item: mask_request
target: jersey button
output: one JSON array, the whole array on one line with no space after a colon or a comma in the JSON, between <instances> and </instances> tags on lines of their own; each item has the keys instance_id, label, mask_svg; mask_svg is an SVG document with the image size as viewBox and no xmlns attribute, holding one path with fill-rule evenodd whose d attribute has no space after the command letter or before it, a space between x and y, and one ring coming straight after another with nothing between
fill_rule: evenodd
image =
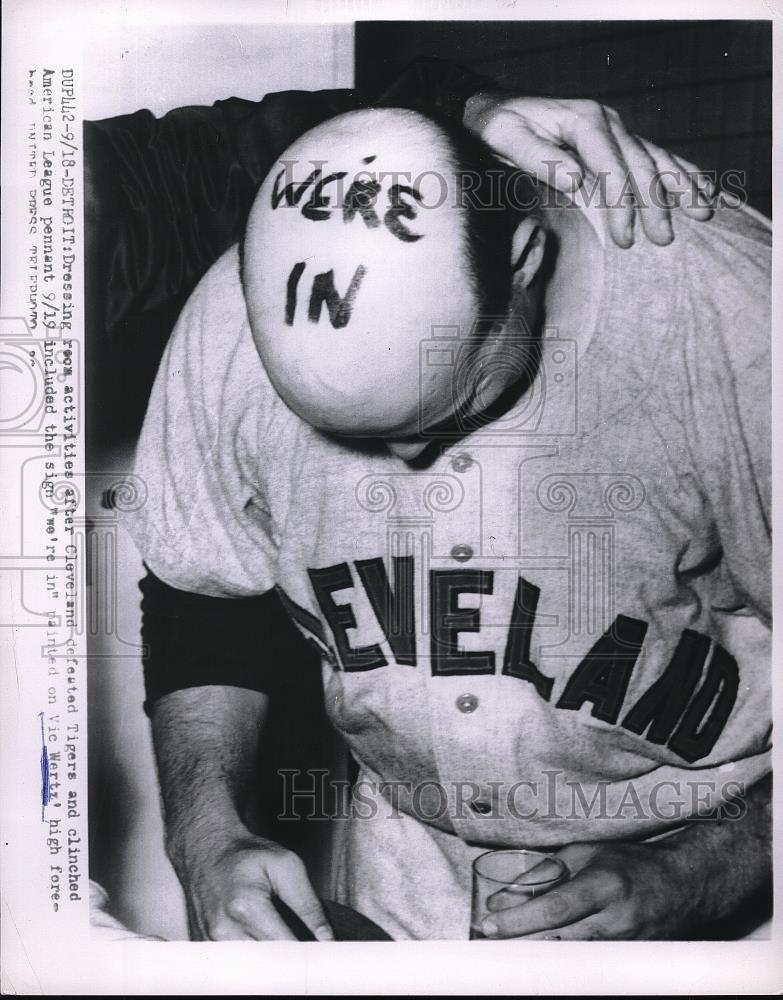
<instances>
[{"instance_id":1,"label":"jersey button","mask_svg":"<svg viewBox=\"0 0 783 1000\"><path fill-rule=\"evenodd\" d=\"M452 469L458 473L464 473L473 464L473 460L470 454L464 452L452 457L451 464Z\"/></svg>"},{"instance_id":2,"label":"jersey button","mask_svg":"<svg viewBox=\"0 0 783 1000\"><path fill-rule=\"evenodd\" d=\"M456 700L456 705L460 712L467 714L474 712L479 704L479 700L475 695L466 693L459 696Z\"/></svg>"},{"instance_id":3,"label":"jersey button","mask_svg":"<svg viewBox=\"0 0 783 1000\"><path fill-rule=\"evenodd\" d=\"M470 545L466 544L457 544L452 547L450 555L455 561L462 562L468 561L472 558L474 551Z\"/></svg>"},{"instance_id":4,"label":"jersey button","mask_svg":"<svg viewBox=\"0 0 783 1000\"><path fill-rule=\"evenodd\" d=\"M481 800L470 802L472 810L477 814L486 815L490 813L492 809L492 804Z\"/></svg>"}]
</instances>

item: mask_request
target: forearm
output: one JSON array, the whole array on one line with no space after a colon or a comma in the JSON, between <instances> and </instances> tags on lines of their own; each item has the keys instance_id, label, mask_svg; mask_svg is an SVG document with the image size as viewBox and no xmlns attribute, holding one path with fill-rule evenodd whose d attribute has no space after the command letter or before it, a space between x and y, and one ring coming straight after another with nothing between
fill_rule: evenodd
<instances>
[{"instance_id":1,"label":"forearm","mask_svg":"<svg viewBox=\"0 0 783 1000\"><path fill-rule=\"evenodd\" d=\"M153 739L165 814L167 850L176 867L185 862L191 848L197 846L201 850L211 841L216 847L227 840L249 834L244 822L253 781L260 733L266 717L268 697L259 692L241 688L214 685L176 691L155 702L151 712Z\"/></svg>"},{"instance_id":2,"label":"forearm","mask_svg":"<svg viewBox=\"0 0 783 1000\"><path fill-rule=\"evenodd\" d=\"M694 923L712 922L728 915L770 881L772 866L772 833L771 776L767 776L746 792L745 798L736 800L731 804L739 811L744 805L745 813L737 818L707 819L695 823L682 833L659 843L663 859L671 866L673 878L689 888L691 910L690 917Z\"/></svg>"},{"instance_id":3,"label":"forearm","mask_svg":"<svg viewBox=\"0 0 783 1000\"><path fill-rule=\"evenodd\" d=\"M151 709L152 725L167 827L167 850L185 893L191 937L200 940L237 940L294 939L295 935L279 914L275 899L285 904L320 941L334 937L301 860L288 850L268 840L252 835L244 821L254 777L260 730L266 717L268 696L245 688L215 685L177 690L157 700Z\"/></svg>"}]
</instances>

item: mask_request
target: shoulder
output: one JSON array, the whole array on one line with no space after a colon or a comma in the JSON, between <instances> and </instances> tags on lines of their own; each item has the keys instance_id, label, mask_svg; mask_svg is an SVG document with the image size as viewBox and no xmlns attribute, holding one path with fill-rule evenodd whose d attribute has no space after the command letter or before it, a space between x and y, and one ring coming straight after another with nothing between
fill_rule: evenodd
<instances>
[{"instance_id":1,"label":"shoulder","mask_svg":"<svg viewBox=\"0 0 783 1000\"><path fill-rule=\"evenodd\" d=\"M660 296L671 299L674 290L695 281L705 293L730 303L730 288L756 286L759 280L769 279L771 272L771 223L759 213L747 208L732 208L720 204L708 221L696 221L682 212L672 211L674 241L665 247L657 246L640 234L631 250L622 250L611 245L605 253L625 281L636 281L642 286L657 290ZM770 298L769 289L754 287L755 297ZM671 279L663 285L662 279Z\"/></svg>"},{"instance_id":2,"label":"shoulder","mask_svg":"<svg viewBox=\"0 0 783 1000\"><path fill-rule=\"evenodd\" d=\"M709 221L702 223L690 221L683 229L680 249L682 271L680 303L686 315L692 317L692 339L700 350L719 351L729 369L737 372L768 364L771 347L771 224L761 214L745 209L719 207Z\"/></svg>"},{"instance_id":3,"label":"shoulder","mask_svg":"<svg viewBox=\"0 0 783 1000\"><path fill-rule=\"evenodd\" d=\"M234 246L224 253L207 272L194 290L182 311L173 332L159 371L148 414L164 402L171 416L171 409L200 410L200 417L216 432L227 429L226 421L248 423L285 408L268 377L255 347L247 316L240 276L238 247Z\"/></svg>"},{"instance_id":4,"label":"shoulder","mask_svg":"<svg viewBox=\"0 0 783 1000\"><path fill-rule=\"evenodd\" d=\"M685 217L677 227L675 245L679 242L679 255L687 266L687 275L692 282L726 307L745 305L746 301L752 301L757 308L762 308L771 299L771 252L772 234L771 223L761 214L750 209L733 208L719 205L711 219L705 222L696 222Z\"/></svg>"},{"instance_id":5,"label":"shoulder","mask_svg":"<svg viewBox=\"0 0 783 1000\"><path fill-rule=\"evenodd\" d=\"M181 312L169 343L169 352L177 349L188 350L192 365L207 369L223 363L226 357L239 347L249 332L239 270L238 246L234 245L213 264L201 279L191 294Z\"/></svg>"},{"instance_id":6,"label":"shoulder","mask_svg":"<svg viewBox=\"0 0 783 1000\"><path fill-rule=\"evenodd\" d=\"M673 212L675 240L668 246L659 247L640 237L630 251L611 247L605 253L610 278L606 313L611 325L633 333L634 347L645 367L657 361L665 349L677 353L685 341L713 348L722 341L736 366L741 368L769 353L771 286L771 225L763 216L750 210L719 206L710 221L698 222L681 213Z\"/></svg>"},{"instance_id":7,"label":"shoulder","mask_svg":"<svg viewBox=\"0 0 783 1000\"><path fill-rule=\"evenodd\" d=\"M134 472L146 489L145 504L124 519L144 559L158 577L178 589L219 596L243 596L266 592L273 584L275 542L266 527L248 514L251 504L265 504L269 476L279 454L292 444L297 434L297 419L285 406L268 379L254 345L246 315L239 274L237 248L232 248L210 268L184 307L160 365L136 451Z\"/></svg>"}]
</instances>

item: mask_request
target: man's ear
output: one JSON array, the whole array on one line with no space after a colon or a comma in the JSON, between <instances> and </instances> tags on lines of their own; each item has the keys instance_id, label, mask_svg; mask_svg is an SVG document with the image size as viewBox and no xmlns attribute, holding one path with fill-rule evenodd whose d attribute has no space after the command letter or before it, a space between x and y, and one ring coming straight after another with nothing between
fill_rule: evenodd
<instances>
[{"instance_id":1,"label":"man's ear","mask_svg":"<svg viewBox=\"0 0 783 1000\"><path fill-rule=\"evenodd\" d=\"M512 242L512 265L513 273L512 280L515 285L526 288L530 286L537 274L543 261L546 241L546 235L543 227L534 217L528 217L521 222L515 231Z\"/></svg>"}]
</instances>

